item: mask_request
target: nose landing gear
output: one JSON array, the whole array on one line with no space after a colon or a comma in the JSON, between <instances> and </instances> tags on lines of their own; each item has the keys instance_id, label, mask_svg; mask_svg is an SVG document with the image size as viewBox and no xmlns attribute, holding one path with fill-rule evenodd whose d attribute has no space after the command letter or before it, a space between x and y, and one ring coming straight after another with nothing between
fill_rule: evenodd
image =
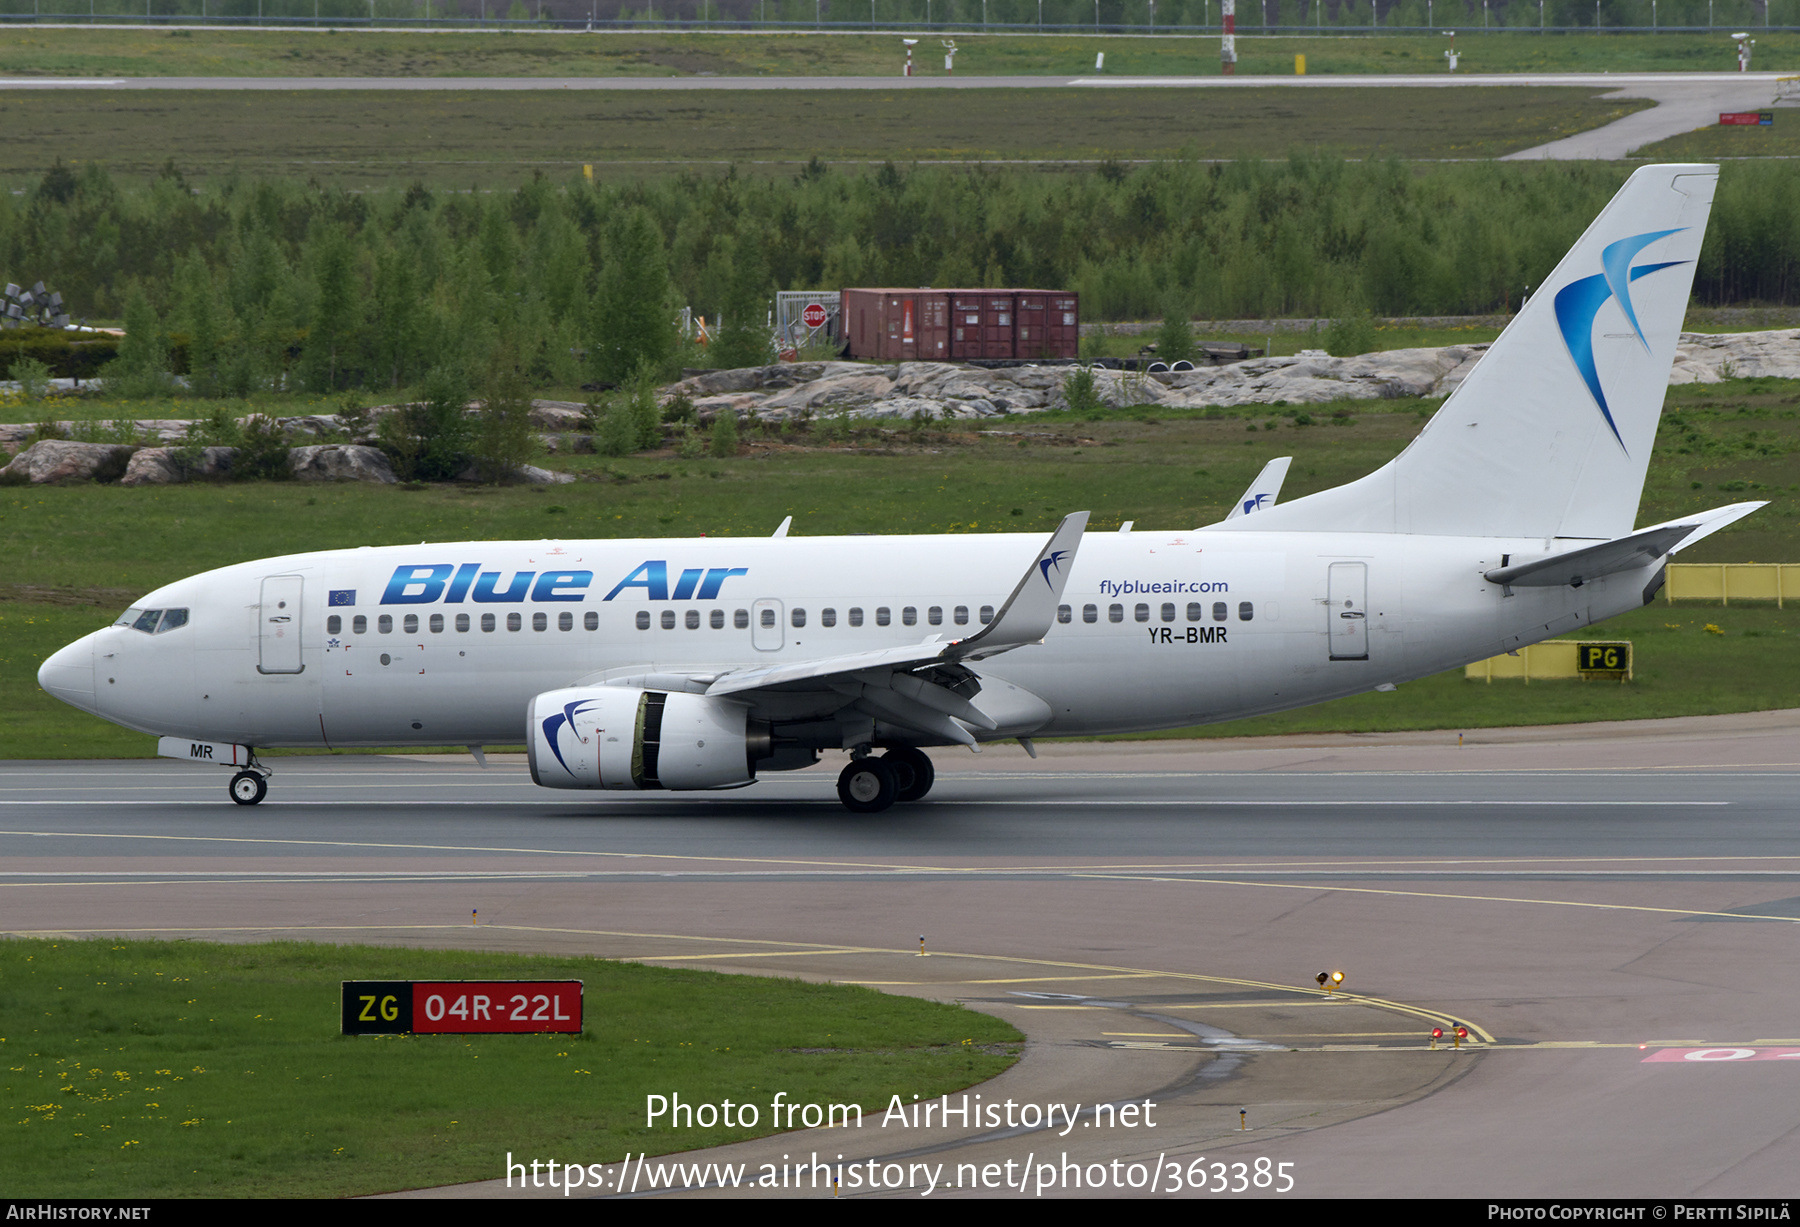
<instances>
[{"instance_id":1,"label":"nose landing gear","mask_svg":"<svg viewBox=\"0 0 1800 1227\"><path fill-rule=\"evenodd\" d=\"M255 805L263 800L267 791L267 783L265 777L253 771L246 770L235 775L230 782L229 791L232 800L240 805Z\"/></svg>"},{"instance_id":2,"label":"nose landing gear","mask_svg":"<svg viewBox=\"0 0 1800 1227\"><path fill-rule=\"evenodd\" d=\"M236 804L248 806L260 803L266 795L269 772L253 759L251 767L241 771L233 776L228 787L229 796Z\"/></svg>"}]
</instances>

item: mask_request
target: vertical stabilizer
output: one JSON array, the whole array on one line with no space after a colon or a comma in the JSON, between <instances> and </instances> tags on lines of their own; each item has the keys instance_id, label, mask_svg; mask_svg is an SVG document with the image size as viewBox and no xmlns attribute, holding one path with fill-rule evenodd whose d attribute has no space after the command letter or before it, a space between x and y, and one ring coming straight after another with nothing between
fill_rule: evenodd
<instances>
[{"instance_id":1,"label":"vertical stabilizer","mask_svg":"<svg viewBox=\"0 0 1800 1227\"><path fill-rule=\"evenodd\" d=\"M1612 538L1631 533L1717 179L1716 165L1654 165L1636 171L1409 447L1389 465L1353 483L1230 521L1221 527L1244 530L1361 531L1480 536Z\"/></svg>"}]
</instances>

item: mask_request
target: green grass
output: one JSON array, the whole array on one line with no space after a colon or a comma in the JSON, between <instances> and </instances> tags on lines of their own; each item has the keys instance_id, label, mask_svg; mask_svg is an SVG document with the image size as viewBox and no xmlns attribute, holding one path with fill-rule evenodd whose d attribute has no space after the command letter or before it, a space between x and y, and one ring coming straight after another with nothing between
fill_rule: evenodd
<instances>
[{"instance_id":1,"label":"green grass","mask_svg":"<svg viewBox=\"0 0 1800 1227\"><path fill-rule=\"evenodd\" d=\"M1776 110L1774 124L1766 127L1758 125L1709 126L1639 148L1632 156L1659 162L1694 162L1726 159L1771 157L1788 158L1800 157L1800 114L1790 109Z\"/></svg>"},{"instance_id":2,"label":"green grass","mask_svg":"<svg viewBox=\"0 0 1800 1227\"><path fill-rule=\"evenodd\" d=\"M114 175L148 175L171 160L187 176L290 175L358 188L424 182L449 188L519 182L537 170L560 179L590 164L601 178L633 177L693 165L762 165L786 173L816 157L826 163L1011 160L1090 161L1193 157L1229 160L1299 150L1343 157L1488 158L1599 126L1650 104L1640 100L1608 101L1593 89L1500 87L1431 91L1431 106L1420 106L1416 91L1251 88L1226 91L1159 89L1096 92L1082 89L910 91L885 91L542 92L520 95L448 90L383 92L23 91L7 95L9 137L0 147L0 176L33 181L55 160L103 163Z\"/></svg>"},{"instance_id":3,"label":"green grass","mask_svg":"<svg viewBox=\"0 0 1800 1227\"><path fill-rule=\"evenodd\" d=\"M132 489L98 485L0 488L0 556L8 561L0 596L0 758L149 755L152 741L71 709L39 691L34 674L47 654L112 620L141 593L183 576L236 562L304 550L413 541L765 535L791 513L797 534L1047 531L1070 509L1091 508L1099 531L1131 518L1146 529L1215 522L1269 458L1295 456L1284 498L1338 485L1377 468L1409 442L1438 402L1402 400L1182 411L1138 407L1087 419L1044 413L919 432L866 426L839 440L800 430L752 433L744 454L732 460L684 459L668 451L613 459L588 455L541 458L587 479L558 488L312 486L289 483L196 484ZM1632 688L1574 687L1574 709L1550 687L1484 686L1475 698L1458 676L1415 683L1398 692L1212 729L1209 733L1363 727L1441 727L1791 707L1800 691L1785 663L1759 651L1795 614L1734 605L1717 617L1726 637L1671 636L1648 647ZM1639 516L1641 524L1743 499L1769 499L1772 505L1684 553L1685 561L1800 561L1800 385L1763 378L1671 389Z\"/></svg>"},{"instance_id":4,"label":"green grass","mask_svg":"<svg viewBox=\"0 0 1800 1227\"><path fill-rule=\"evenodd\" d=\"M766 1106L755 1129L645 1128L645 1095L678 1093L688 1102L768 1103L777 1090L792 1100L884 1108L893 1094L928 1098L990 1078L1016 1061L1023 1039L1009 1024L965 1009L856 987L659 968L581 958L303 944L227 945L187 942L11 940L0 943L0 1181L8 1197L343 1196L502 1177L505 1154L582 1163L617 1162L627 1152L668 1153L774 1133ZM347 979L580 979L585 985L585 1028L581 1035L350 1037L340 1035L340 981Z\"/></svg>"},{"instance_id":5,"label":"green grass","mask_svg":"<svg viewBox=\"0 0 1800 1227\"><path fill-rule=\"evenodd\" d=\"M0 75L329 77L336 76L745 76L898 75L902 59L892 34L793 32L751 36L709 33L459 33L356 31L43 29L11 25L0 53ZM1732 45L1722 35L1605 33L1539 36L1532 32L1490 33L1458 27L1463 71L1728 71L1736 67ZM957 32L959 75L1075 75L1092 73L1096 52L1106 53L1108 75L1217 75L1217 37L1091 37L1078 34L990 35ZM1433 35L1369 34L1355 29L1313 37L1265 37L1248 24L1238 27L1239 75L1292 74L1295 54L1306 54L1308 74L1442 72L1447 39ZM1790 71L1800 66L1800 35L1772 30L1758 34L1756 69ZM941 72L941 58L920 55L919 72L930 77Z\"/></svg>"}]
</instances>

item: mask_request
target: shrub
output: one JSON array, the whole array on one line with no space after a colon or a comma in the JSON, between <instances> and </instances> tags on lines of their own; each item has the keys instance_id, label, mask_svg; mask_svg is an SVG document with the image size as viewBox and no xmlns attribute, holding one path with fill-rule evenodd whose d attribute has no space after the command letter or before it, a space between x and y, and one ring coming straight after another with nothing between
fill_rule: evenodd
<instances>
[{"instance_id":1,"label":"shrub","mask_svg":"<svg viewBox=\"0 0 1800 1227\"><path fill-rule=\"evenodd\" d=\"M722 408L715 417L711 433L711 454L716 458L722 459L736 456L739 449L739 434L737 417L734 411Z\"/></svg>"},{"instance_id":2,"label":"shrub","mask_svg":"<svg viewBox=\"0 0 1800 1227\"><path fill-rule=\"evenodd\" d=\"M1325 348L1330 355L1337 357L1349 357L1374 352L1379 344L1374 322L1366 309L1346 317L1333 320L1325 333Z\"/></svg>"},{"instance_id":3,"label":"shrub","mask_svg":"<svg viewBox=\"0 0 1800 1227\"><path fill-rule=\"evenodd\" d=\"M37 401L45 398L50 391L51 370L47 363L28 357L15 360L12 365L11 377L19 382L21 391L26 401Z\"/></svg>"},{"instance_id":4,"label":"shrub","mask_svg":"<svg viewBox=\"0 0 1800 1227\"><path fill-rule=\"evenodd\" d=\"M1080 415L1090 415L1102 407L1092 366L1077 366L1066 379L1063 386L1064 397L1071 412Z\"/></svg>"}]
</instances>

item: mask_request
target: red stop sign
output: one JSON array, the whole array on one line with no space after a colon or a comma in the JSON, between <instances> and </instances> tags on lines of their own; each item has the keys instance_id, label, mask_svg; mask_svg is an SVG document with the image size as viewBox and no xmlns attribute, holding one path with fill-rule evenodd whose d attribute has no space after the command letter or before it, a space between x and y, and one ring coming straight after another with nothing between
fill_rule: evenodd
<instances>
[{"instance_id":1,"label":"red stop sign","mask_svg":"<svg viewBox=\"0 0 1800 1227\"><path fill-rule=\"evenodd\" d=\"M808 328L815 329L823 326L828 321L828 312L822 304L812 303L805 307L802 314L802 320Z\"/></svg>"}]
</instances>

